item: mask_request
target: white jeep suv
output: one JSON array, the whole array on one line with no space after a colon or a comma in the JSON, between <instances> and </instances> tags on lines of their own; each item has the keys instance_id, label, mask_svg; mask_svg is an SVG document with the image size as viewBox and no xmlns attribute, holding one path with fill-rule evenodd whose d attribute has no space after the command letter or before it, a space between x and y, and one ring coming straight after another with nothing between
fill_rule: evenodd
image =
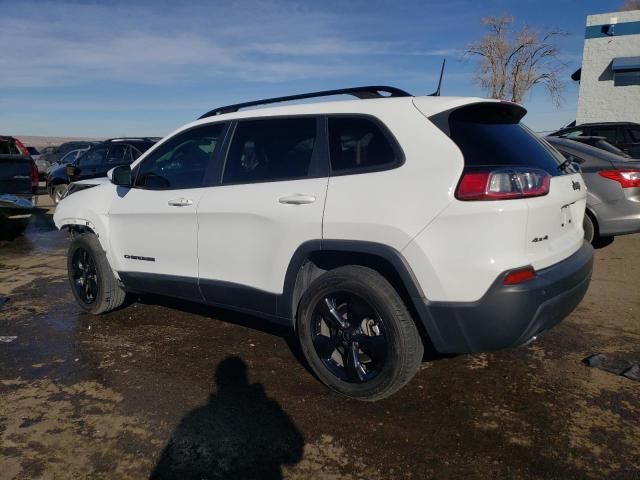
<instances>
[{"instance_id":1,"label":"white jeep suv","mask_svg":"<svg viewBox=\"0 0 640 480\"><path fill-rule=\"evenodd\" d=\"M366 401L387 397L413 378L426 348L445 353L481 352L522 345L561 321L578 305L587 290L592 270L592 248L582 240L586 191L581 175L552 148L520 123L526 109L512 103L477 98L415 97L392 87L363 87L252 102L216 109L167 136L129 166L118 167L109 172L110 182L70 195L56 207L55 225L74 234L68 253L68 271L73 294L82 308L97 315L122 306L127 291L165 295L233 309L293 327L309 365L322 382L343 394ZM331 94L353 94L357 100L300 104L247 110L243 107Z\"/></svg>"}]
</instances>

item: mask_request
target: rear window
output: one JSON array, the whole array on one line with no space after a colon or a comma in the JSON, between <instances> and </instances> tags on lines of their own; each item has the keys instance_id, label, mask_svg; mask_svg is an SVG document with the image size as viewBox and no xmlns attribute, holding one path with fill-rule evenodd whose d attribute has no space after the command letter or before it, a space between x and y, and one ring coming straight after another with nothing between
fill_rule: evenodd
<instances>
[{"instance_id":1,"label":"rear window","mask_svg":"<svg viewBox=\"0 0 640 480\"><path fill-rule=\"evenodd\" d=\"M478 104L458 109L449 114L449 135L463 153L465 165L473 167L495 166L534 167L545 171L552 175L560 175L564 173L558 168L563 159L547 146L532 132L518 121L527 113L522 107L510 104Z\"/></svg>"},{"instance_id":2,"label":"rear window","mask_svg":"<svg viewBox=\"0 0 640 480\"><path fill-rule=\"evenodd\" d=\"M0 140L0 155L19 155L20 153L14 141L12 140Z\"/></svg>"}]
</instances>

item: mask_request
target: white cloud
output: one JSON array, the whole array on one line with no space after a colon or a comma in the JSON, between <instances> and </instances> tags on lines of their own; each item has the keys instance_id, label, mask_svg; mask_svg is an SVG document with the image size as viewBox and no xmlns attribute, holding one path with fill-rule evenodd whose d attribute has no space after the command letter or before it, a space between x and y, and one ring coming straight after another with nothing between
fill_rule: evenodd
<instances>
[{"instance_id":1,"label":"white cloud","mask_svg":"<svg viewBox=\"0 0 640 480\"><path fill-rule=\"evenodd\" d=\"M98 81L120 81L139 84L164 85L219 78L261 82L279 82L289 80L322 79L341 77L358 72L375 71L378 67L371 58L383 55L441 55L451 50L423 50L397 42L364 40L345 36L341 18L302 7L276 2L244 2L231 5L199 5L182 10L159 3L143 6L21 2L5 10L0 18L0 65L7 66L0 77L0 88L42 87L77 85Z\"/></svg>"}]
</instances>

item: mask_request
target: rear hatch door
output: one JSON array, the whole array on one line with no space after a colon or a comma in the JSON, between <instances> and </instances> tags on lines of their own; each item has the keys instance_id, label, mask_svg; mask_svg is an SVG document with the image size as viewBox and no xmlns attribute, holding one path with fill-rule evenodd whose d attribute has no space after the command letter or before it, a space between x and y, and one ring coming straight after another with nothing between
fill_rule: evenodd
<instances>
[{"instance_id":1,"label":"rear hatch door","mask_svg":"<svg viewBox=\"0 0 640 480\"><path fill-rule=\"evenodd\" d=\"M469 104L430 116L430 120L452 139L460 149L464 158L465 170L492 171L496 169L533 169L546 172L550 177L549 191L545 195L527 198L513 198L506 202L521 202L524 207L522 215L527 215L526 230L524 245L520 245L528 263L537 269L545 268L562 260L577 251L583 243L583 229L582 224L586 201L586 187L580 174L570 166L561 167L565 159L561 154L520 122L526 111L522 106L507 102L479 102ZM416 107L420 109L420 98L415 98Z\"/></svg>"}]
</instances>

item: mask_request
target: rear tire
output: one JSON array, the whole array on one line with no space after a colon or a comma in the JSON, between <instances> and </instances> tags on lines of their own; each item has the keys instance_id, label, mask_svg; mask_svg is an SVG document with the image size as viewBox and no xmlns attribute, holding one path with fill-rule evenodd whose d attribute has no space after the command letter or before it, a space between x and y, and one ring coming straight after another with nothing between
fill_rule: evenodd
<instances>
[{"instance_id":1,"label":"rear tire","mask_svg":"<svg viewBox=\"0 0 640 480\"><path fill-rule=\"evenodd\" d=\"M297 332L302 352L311 369L324 384L342 394L359 400L374 401L390 396L411 380L415 374L422 360L424 349L422 340L411 316L401 298L388 281L374 270L361 266L346 266L329 271L316 279L305 293L300 303L297 318Z\"/></svg>"},{"instance_id":2,"label":"rear tire","mask_svg":"<svg viewBox=\"0 0 640 480\"><path fill-rule=\"evenodd\" d=\"M68 275L73 294L79 306L85 311L96 315L113 310L121 306L124 302L126 295L125 291L120 287L115 277L96 235L88 232L74 237L69 248L67 257Z\"/></svg>"},{"instance_id":3,"label":"rear tire","mask_svg":"<svg viewBox=\"0 0 640 480\"><path fill-rule=\"evenodd\" d=\"M597 242L598 237L597 232L597 228L594 221L589 214L585 212L583 223L584 234L584 238L588 243L593 244Z\"/></svg>"}]
</instances>

